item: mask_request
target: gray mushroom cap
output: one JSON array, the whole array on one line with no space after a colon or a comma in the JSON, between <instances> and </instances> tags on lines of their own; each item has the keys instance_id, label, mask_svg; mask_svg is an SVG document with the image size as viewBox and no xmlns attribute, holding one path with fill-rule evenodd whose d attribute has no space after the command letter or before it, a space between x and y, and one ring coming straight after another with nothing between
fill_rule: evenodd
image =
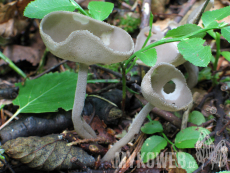
<instances>
[{"instance_id":1,"label":"gray mushroom cap","mask_svg":"<svg viewBox=\"0 0 230 173\"><path fill-rule=\"evenodd\" d=\"M172 65L167 63L159 63L150 69L144 77L141 84L141 89L142 93L146 100L152 104L160 109L168 111L176 111L184 109L186 109L191 102L193 101L191 92L189 88L187 86L186 81L182 73ZM171 93L167 93L164 91L164 87L169 81L173 81L175 85L175 90Z\"/></svg>"},{"instance_id":2,"label":"gray mushroom cap","mask_svg":"<svg viewBox=\"0 0 230 173\"><path fill-rule=\"evenodd\" d=\"M43 40L48 49L55 55L61 58L76 62L83 63L89 65L97 63L110 64L120 62L126 60L133 53L134 47L133 41L130 35L125 31L117 27L108 24L74 12L60 11L50 13L43 18L40 25L40 33Z\"/></svg>"},{"instance_id":3,"label":"gray mushroom cap","mask_svg":"<svg viewBox=\"0 0 230 173\"><path fill-rule=\"evenodd\" d=\"M168 43L154 47L156 48L157 56L157 60L156 64L163 62L166 62L174 65L175 66L181 65L182 64L186 61L183 57L179 52L177 48L177 43L171 42L173 43ZM149 26L144 28L143 28L138 35L137 38L134 51L135 52L141 49L147 37L146 33L150 32L149 31ZM152 28L152 34L149 40L146 45L150 45L150 44L159 40L163 38L164 36L163 32L157 27L153 25ZM141 65L146 65L140 60L138 60L137 63Z\"/></svg>"}]
</instances>

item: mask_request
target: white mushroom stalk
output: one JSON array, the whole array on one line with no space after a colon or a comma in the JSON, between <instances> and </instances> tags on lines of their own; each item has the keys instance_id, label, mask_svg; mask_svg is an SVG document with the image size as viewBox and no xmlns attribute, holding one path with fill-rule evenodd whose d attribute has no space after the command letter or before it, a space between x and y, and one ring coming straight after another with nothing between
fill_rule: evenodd
<instances>
[{"instance_id":1,"label":"white mushroom stalk","mask_svg":"<svg viewBox=\"0 0 230 173\"><path fill-rule=\"evenodd\" d=\"M109 64L121 62L129 58L132 53L133 53L134 47L133 41L129 34L123 30L117 27L108 24L74 12L59 11L50 13L43 18L40 25L40 34L45 44L50 51L52 53L58 57L79 63L80 66L78 75L77 88L76 88L74 104L72 114L72 118L75 130L80 137L85 138L95 138L96 135L93 129L82 119L81 115L84 105L86 91L87 77L88 66L96 63Z\"/></svg>"},{"instance_id":2,"label":"white mushroom stalk","mask_svg":"<svg viewBox=\"0 0 230 173\"><path fill-rule=\"evenodd\" d=\"M145 75L141 84L141 90L143 95L148 102L135 118L127 134L112 147L101 160L105 161L109 161L114 158L116 152L119 152L122 146L126 145L134 136L136 134L140 131L141 125L143 124L144 120L148 114L155 106L163 110L170 111L178 111L186 108L193 102L191 91L187 86L186 81L182 73L172 65L167 63L159 63L150 69L146 75ZM170 93L165 93L164 87L169 81L173 81L175 85L175 90Z\"/></svg>"}]
</instances>

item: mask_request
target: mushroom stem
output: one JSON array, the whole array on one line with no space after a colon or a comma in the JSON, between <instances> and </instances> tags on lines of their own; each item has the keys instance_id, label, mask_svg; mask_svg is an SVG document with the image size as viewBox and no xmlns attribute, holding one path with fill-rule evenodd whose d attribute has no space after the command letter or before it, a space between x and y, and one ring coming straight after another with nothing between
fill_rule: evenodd
<instances>
[{"instance_id":1,"label":"mushroom stem","mask_svg":"<svg viewBox=\"0 0 230 173\"><path fill-rule=\"evenodd\" d=\"M77 133L80 137L89 139L90 138L96 138L96 135L94 131L84 120L81 116L82 111L84 106L86 90L87 80L88 68L89 66L85 64L81 63L79 63L80 67L79 68L77 84L77 88L76 89L74 103L72 113L72 119L74 126L74 128Z\"/></svg>"},{"instance_id":2,"label":"mushroom stem","mask_svg":"<svg viewBox=\"0 0 230 173\"><path fill-rule=\"evenodd\" d=\"M120 151L121 147L125 145L129 142L131 141L135 134L139 133L141 127L146 117L149 113L154 107L154 106L149 103L147 103L135 118L132 123L127 134L121 139L117 142L116 142L114 146L108 150L108 151L102 159L102 161L109 161L115 157L115 153Z\"/></svg>"}]
</instances>

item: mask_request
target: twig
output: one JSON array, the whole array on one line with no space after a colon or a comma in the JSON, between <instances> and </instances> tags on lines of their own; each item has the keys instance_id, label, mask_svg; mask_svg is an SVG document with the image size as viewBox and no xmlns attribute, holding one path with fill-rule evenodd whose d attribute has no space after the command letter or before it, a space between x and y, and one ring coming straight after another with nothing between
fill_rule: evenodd
<instances>
[{"instance_id":1,"label":"twig","mask_svg":"<svg viewBox=\"0 0 230 173\"><path fill-rule=\"evenodd\" d=\"M115 173L120 172L118 173L123 173L128 170L131 164L133 164L135 158L137 154L137 152L138 154L143 144L145 139L145 135L142 133L139 138L139 140L136 147L135 148L131 155L127 160L125 164L122 166L123 167L119 169L121 170L116 170Z\"/></svg>"},{"instance_id":2,"label":"twig","mask_svg":"<svg viewBox=\"0 0 230 173\"><path fill-rule=\"evenodd\" d=\"M61 62L55 65L49 69L48 69L34 77L29 78L31 79L35 79L40 77L49 72L53 70L64 63L68 61L69 60L62 60Z\"/></svg>"},{"instance_id":3,"label":"twig","mask_svg":"<svg viewBox=\"0 0 230 173\"><path fill-rule=\"evenodd\" d=\"M199 17L198 15L195 22L194 20L194 24L198 24L200 20L203 13L204 13L205 9L207 6L210 0L206 0L206 1L200 13L199 12Z\"/></svg>"},{"instance_id":4,"label":"twig","mask_svg":"<svg viewBox=\"0 0 230 173\"><path fill-rule=\"evenodd\" d=\"M110 85L104 88L103 88L100 90L90 93L90 95L96 94L94 95L102 93L114 88L118 88L117 87L122 85L122 82L118 82L120 83L112 84ZM127 81L126 84L130 84L135 83L135 81Z\"/></svg>"},{"instance_id":5,"label":"twig","mask_svg":"<svg viewBox=\"0 0 230 173\"><path fill-rule=\"evenodd\" d=\"M214 122L215 120L216 119L213 119L209 120L205 122L198 126L201 127L205 127Z\"/></svg>"},{"instance_id":6,"label":"twig","mask_svg":"<svg viewBox=\"0 0 230 173\"><path fill-rule=\"evenodd\" d=\"M223 132L230 123L230 121L229 121L215 134L218 135Z\"/></svg>"},{"instance_id":7,"label":"twig","mask_svg":"<svg viewBox=\"0 0 230 173\"><path fill-rule=\"evenodd\" d=\"M192 173L198 173L202 170L204 170L202 169L211 163L211 160L208 159L207 161L196 170Z\"/></svg>"},{"instance_id":8,"label":"twig","mask_svg":"<svg viewBox=\"0 0 230 173\"><path fill-rule=\"evenodd\" d=\"M15 173L13 169L11 167L7 162L6 160L0 158L0 161L9 169L11 173Z\"/></svg>"},{"instance_id":9,"label":"twig","mask_svg":"<svg viewBox=\"0 0 230 173\"><path fill-rule=\"evenodd\" d=\"M21 76L24 78L26 78L27 77L25 73L20 69L7 57L1 52L0 53L0 58L1 58L6 62L8 63L11 68Z\"/></svg>"},{"instance_id":10,"label":"twig","mask_svg":"<svg viewBox=\"0 0 230 173\"><path fill-rule=\"evenodd\" d=\"M80 140L80 139L76 141L74 141L72 142L67 144L67 146L78 145L78 144L87 143L92 143L96 142L103 143L109 143L111 142L107 139L103 138L97 138L95 139L84 139Z\"/></svg>"},{"instance_id":11,"label":"twig","mask_svg":"<svg viewBox=\"0 0 230 173\"><path fill-rule=\"evenodd\" d=\"M149 23L149 22L151 10L151 0L144 0L142 4L142 16L141 20L140 29L142 29L150 24Z\"/></svg>"},{"instance_id":12,"label":"twig","mask_svg":"<svg viewBox=\"0 0 230 173\"><path fill-rule=\"evenodd\" d=\"M161 110L155 107L156 108L153 108L151 112L155 113L156 114L164 119L174 125L178 128L182 127L181 126L181 119L177 117L173 114L169 112ZM141 102L141 103L145 105L146 104L148 103L142 96L135 94L136 98L138 98ZM188 123L188 126L196 126L196 125L192 123Z\"/></svg>"},{"instance_id":13,"label":"twig","mask_svg":"<svg viewBox=\"0 0 230 173\"><path fill-rule=\"evenodd\" d=\"M174 20L176 23L179 23L182 19L185 14L187 14L187 13L191 8L196 1L197 0L190 0L185 4L184 4L182 8L181 9L181 10L178 15Z\"/></svg>"},{"instance_id":14,"label":"twig","mask_svg":"<svg viewBox=\"0 0 230 173\"><path fill-rule=\"evenodd\" d=\"M102 70L106 72L110 73L117 77L121 79L122 77L123 76L119 73L109 69L96 65L92 65L89 67L91 67Z\"/></svg>"}]
</instances>

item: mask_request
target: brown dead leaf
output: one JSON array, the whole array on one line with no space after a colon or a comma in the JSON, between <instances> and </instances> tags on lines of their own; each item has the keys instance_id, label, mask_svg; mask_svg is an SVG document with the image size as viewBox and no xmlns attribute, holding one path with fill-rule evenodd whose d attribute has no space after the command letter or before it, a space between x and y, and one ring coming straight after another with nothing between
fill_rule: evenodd
<instances>
[{"instance_id":1,"label":"brown dead leaf","mask_svg":"<svg viewBox=\"0 0 230 173\"><path fill-rule=\"evenodd\" d=\"M152 0L151 3L151 10L153 14L159 13L160 14L164 14L165 10L165 5L168 4L169 0Z\"/></svg>"},{"instance_id":2,"label":"brown dead leaf","mask_svg":"<svg viewBox=\"0 0 230 173\"><path fill-rule=\"evenodd\" d=\"M11 19L15 18L19 19L24 18L23 13L24 10L27 5L30 1L33 1L31 0L17 0L19 1L15 1L5 4L6 5L0 4L0 24L3 23L4 23Z\"/></svg>"},{"instance_id":3,"label":"brown dead leaf","mask_svg":"<svg viewBox=\"0 0 230 173\"><path fill-rule=\"evenodd\" d=\"M98 136L101 138L107 139L109 141L114 142L116 141L115 136L110 133L108 133L107 129L106 131L106 127L107 127L105 123L102 122L104 121L102 121L96 116L95 116L92 121L91 125L92 129L98 132ZM84 119L88 117L89 116L84 116Z\"/></svg>"},{"instance_id":4,"label":"brown dead leaf","mask_svg":"<svg viewBox=\"0 0 230 173\"><path fill-rule=\"evenodd\" d=\"M34 37L34 40L32 40L32 45L30 46L12 45L6 46L3 52L4 54L14 62L17 62L25 60L29 62L34 66L35 66L39 63L45 49L45 46L40 36L39 32L37 32ZM0 66L4 64L6 64L6 62L1 59L0 62Z\"/></svg>"},{"instance_id":5,"label":"brown dead leaf","mask_svg":"<svg viewBox=\"0 0 230 173\"><path fill-rule=\"evenodd\" d=\"M3 38L15 37L15 36L23 31L28 26L28 22L24 20L17 20L12 18L13 19L9 19L7 22L0 24L0 36L5 37Z\"/></svg>"},{"instance_id":6,"label":"brown dead leaf","mask_svg":"<svg viewBox=\"0 0 230 173\"><path fill-rule=\"evenodd\" d=\"M28 4L30 2L34 0L18 0L16 5L17 9L18 12L20 16L23 16L23 13L25 8Z\"/></svg>"},{"instance_id":7,"label":"brown dead leaf","mask_svg":"<svg viewBox=\"0 0 230 173\"><path fill-rule=\"evenodd\" d=\"M177 168L171 168L169 171L169 173L186 173L186 170L185 170L181 168L175 167Z\"/></svg>"},{"instance_id":8,"label":"brown dead leaf","mask_svg":"<svg viewBox=\"0 0 230 173\"><path fill-rule=\"evenodd\" d=\"M0 42L2 46L11 42L10 38L17 36L20 33L25 30L29 23L26 17L23 16L23 13L24 9L31 0L17 0L19 1L14 1L7 4L6 5L0 4Z\"/></svg>"},{"instance_id":9,"label":"brown dead leaf","mask_svg":"<svg viewBox=\"0 0 230 173\"><path fill-rule=\"evenodd\" d=\"M15 16L15 12L17 9L16 4L18 3L15 1L13 2L11 2L5 5L1 4L0 7L0 24L5 22L9 20L10 19L11 19Z\"/></svg>"},{"instance_id":10,"label":"brown dead leaf","mask_svg":"<svg viewBox=\"0 0 230 173\"><path fill-rule=\"evenodd\" d=\"M206 94L208 94L208 92L206 90L194 88L192 91L194 93L193 96L193 100L195 108L197 106L198 106ZM210 114L211 113L207 111L207 107L208 109L211 105L210 104L211 98L207 98L205 101L204 105L202 106L201 113L206 117L208 117Z\"/></svg>"},{"instance_id":11,"label":"brown dead leaf","mask_svg":"<svg viewBox=\"0 0 230 173\"><path fill-rule=\"evenodd\" d=\"M72 146L66 146L67 142L59 139L59 135L49 135L42 137L35 136L25 137L20 137L6 142L2 147L5 151L6 154L12 158L19 160L23 163L28 165L29 167L49 171L56 169L75 169L80 167L85 166L93 167L94 165L95 159L80 148Z\"/></svg>"}]
</instances>

